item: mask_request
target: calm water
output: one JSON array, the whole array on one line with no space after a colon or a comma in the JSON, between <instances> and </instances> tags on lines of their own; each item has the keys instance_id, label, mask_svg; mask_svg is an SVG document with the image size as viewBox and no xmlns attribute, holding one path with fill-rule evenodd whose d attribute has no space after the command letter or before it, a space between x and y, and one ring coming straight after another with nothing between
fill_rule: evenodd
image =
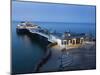
<instances>
[{"instance_id":1,"label":"calm water","mask_svg":"<svg viewBox=\"0 0 100 75\"><path fill-rule=\"evenodd\" d=\"M23 73L32 72L34 68L34 66L44 54L45 53L44 49L39 43L34 40L33 40L27 35L18 35L16 32L16 25L19 23L17 22L13 22L12 25L12 68L13 72L18 73Z\"/></svg>"},{"instance_id":2,"label":"calm water","mask_svg":"<svg viewBox=\"0 0 100 75\"><path fill-rule=\"evenodd\" d=\"M27 35L18 35L16 32L16 27L19 22L14 22L16 21L12 22L12 68L13 72L18 73L28 73L33 71L34 67L35 64L36 66L36 64L41 58L43 56L45 52L43 47L38 42L34 40L32 40L32 38ZM45 28L49 29L50 31L54 31L64 33L62 32L68 31L70 30L71 32L84 33L92 33L95 37L95 24L85 23L81 24L83 23L55 23L51 22L53 23L49 22L35 22L33 23L37 24L42 27Z\"/></svg>"}]
</instances>

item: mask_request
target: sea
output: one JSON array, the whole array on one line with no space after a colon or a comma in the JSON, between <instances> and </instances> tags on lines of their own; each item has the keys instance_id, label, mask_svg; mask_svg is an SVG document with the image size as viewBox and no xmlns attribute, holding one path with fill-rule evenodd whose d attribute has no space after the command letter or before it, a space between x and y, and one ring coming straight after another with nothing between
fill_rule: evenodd
<instances>
[{"instance_id":1,"label":"sea","mask_svg":"<svg viewBox=\"0 0 100 75\"><path fill-rule=\"evenodd\" d=\"M15 74L22 73L32 73L36 64L37 64L40 59L44 56L45 52L44 47L37 41L33 39L29 36L27 34L21 35L17 34L16 30L16 26L22 21L12 21L11 29L11 33L12 39L11 37L12 43L12 73L17 73ZM47 29L51 32L56 32L54 31L58 32L63 33L67 31L78 33L85 33L92 34L95 38L96 36L96 24L94 23L75 23L59 22L36 22L32 21L32 23L36 24L43 28Z\"/></svg>"}]
</instances>

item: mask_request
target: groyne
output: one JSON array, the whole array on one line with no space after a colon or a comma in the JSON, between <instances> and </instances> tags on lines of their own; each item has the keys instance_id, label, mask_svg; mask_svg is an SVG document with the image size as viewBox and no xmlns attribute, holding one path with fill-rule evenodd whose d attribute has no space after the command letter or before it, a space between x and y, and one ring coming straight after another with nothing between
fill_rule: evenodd
<instances>
[{"instance_id":1,"label":"groyne","mask_svg":"<svg viewBox=\"0 0 100 75\"><path fill-rule=\"evenodd\" d=\"M42 59L37 63L34 69L34 72L37 72L35 73L39 72L40 67L42 67L48 60L51 56L52 55L52 51L50 49L51 47L57 44L58 43L49 43L46 49L46 52Z\"/></svg>"}]
</instances>

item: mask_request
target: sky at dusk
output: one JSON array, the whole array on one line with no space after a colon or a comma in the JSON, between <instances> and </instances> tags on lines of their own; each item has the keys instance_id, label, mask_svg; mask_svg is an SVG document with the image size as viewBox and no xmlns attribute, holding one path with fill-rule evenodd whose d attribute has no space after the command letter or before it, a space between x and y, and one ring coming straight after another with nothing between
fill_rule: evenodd
<instances>
[{"instance_id":1,"label":"sky at dusk","mask_svg":"<svg viewBox=\"0 0 100 75\"><path fill-rule=\"evenodd\" d=\"M12 20L15 21L32 21L47 22L65 22L78 23L76 22L83 23L95 23L95 17L96 19L95 14L96 8L95 6L91 6L87 5L89 6L78 5L62 4L58 4L44 3L28 2L24 2L12 1Z\"/></svg>"}]
</instances>

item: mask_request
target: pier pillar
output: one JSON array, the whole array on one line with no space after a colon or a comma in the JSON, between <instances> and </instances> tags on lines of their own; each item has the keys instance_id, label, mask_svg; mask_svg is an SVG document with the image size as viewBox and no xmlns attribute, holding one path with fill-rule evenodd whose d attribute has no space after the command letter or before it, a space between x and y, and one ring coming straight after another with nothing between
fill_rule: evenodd
<instances>
[{"instance_id":1,"label":"pier pillar","mask_svg":"<svg viewBox=\"0 0 100 75\"><path fill-rule=\"evenodd\" d=\"M68 45L71 45L71 40L68 40Z\"/></svg>"},{"instance_id":2,"label":"pier pillar","mask_svg":"<svg viewBox=\"0 0 100 75\"><path fill-rule=\"evenodd\" d=\"M72 39L72 44L75 45L76 43L76 39Z\"/></svg>"},{"instance_id":3,"label":"pier pillar","mask_svg":"<svg viewBox=\"0 0 100 75\"><path fill-rule=\"evenodd\" d=\"M84 40L83 38L80 38L80 44L82 44Z\"/></svg>"}]
</instances>

